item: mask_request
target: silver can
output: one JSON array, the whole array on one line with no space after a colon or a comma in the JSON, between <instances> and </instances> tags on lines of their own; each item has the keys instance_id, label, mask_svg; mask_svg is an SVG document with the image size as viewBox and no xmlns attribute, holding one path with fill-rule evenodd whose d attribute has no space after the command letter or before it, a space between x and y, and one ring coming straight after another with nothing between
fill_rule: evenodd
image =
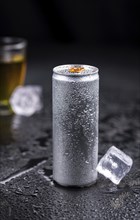
<instances>
[{"instance_id":1,"label":"silver can","mask_svg":"<svg viewBox=\"0 0 140 220\"><path fill-rule=\"evenodd\" d=\"M92 66L86 65L70 64L72 65L64 65L58 66L53 69L53 138L53 177L54 181L63 186L74 186L81 187L88 186L96 182L97 177L97 173L96 168L98 160L98 134L99 90L99 81L98 68Z\"/></svg>"}]
</instances>

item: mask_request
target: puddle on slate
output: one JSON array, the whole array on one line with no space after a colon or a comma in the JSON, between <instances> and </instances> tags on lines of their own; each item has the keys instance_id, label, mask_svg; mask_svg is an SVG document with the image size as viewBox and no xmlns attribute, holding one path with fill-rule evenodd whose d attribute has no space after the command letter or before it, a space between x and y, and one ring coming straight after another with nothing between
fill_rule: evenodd
<instances>
[{"instance_id":1,"label":"puddle on slate","mask_svg":"<svg viewBox=\"0 0 140 220\"><path fill-rule=\"evenodd\" d=\"M20 152L23 153L28 152L30 150L27 148L19 148Z\"/></svg>"},{"instance_id":2,"label":"puddle on slate","mask_svg":"<svg viewBox=\"0 0 140 220\"><path fill-rule=\"evenodd\" d=\"M43 168L43 169L38 170L38 173L42 175L49 183L50 181L50 185L54 185L52 171L52 169Z\"/></svg>"},{"instance_id":3,"label":"puddle on slate","mask_svg":"<svg viewBox=\"0 0 140 220\"><path fill-rule=\"evenodd\" d=\"M127 190L128 188L128 186L124 187L125 188L120 188L117 186L111 186L113 187L108 187L103 189L102 191L101 189L102 193L107 194L116 194L118 192L122 192Z\"/></svg>"},{"instance_id":4,"label":"puddle on slate","mask_svg":"<svg viewBox=\"0 0 140 220\"><path fill-rule=\"evenodd\" d=\"M43 171L44 171L44 175L48 176L52 176L52 169L48 169L44 168Z\"/></svg>"},{"instance_id":5,"label":"puddle on slate","mask_svg":"<svg viewBox=\"0 0 140 220\"><path fill-rule=\"evenodd\" d=\"M42 147L46 147L47 146L47 142L50 141L51 137L52 139L52 131L50 129L47 129L43 131L47 134L44 136L36 139L37 142L39 142L39 145Z\"/></svg>"},{"instance_id":6,"label":"puddle on slate","mask_svg":"<svg viewBox=\"0 0 140 220\"><path fill-rule=\"evenodd\" d=\"M45 129L44 132L47 133L48 138L52 137L52 130L50 129Z\"/></svg>"},{"instance_id":7,"label":"puddle on slate","mask_svg":"<svg viewBox=\"0 0 140 220\"><path fill-rule=\"evenodd\" d=\"M119 192L129 191L133 191L134 193L139 194L140 186L140 185L132 185L131 187L131 183L129 186L129 183L123 182L118 185L109 186L103 189L101 189L102 193L107 194L115 194Z\"/></svg>"},{"instance_id":8,"label":"puddle on slate","mask_svg":"<svg viewBox=\"0 0 140 220\"><path fill-rule=\"evenodd\" d=\"M37 189L33 190L35 191L31 193L28 192L28 193L21 191L23 190L19 187L18 186L14 192L13 190L14 193L20 196L21 195L26 196L25 202L28 202L28 198L26 198L30 196L33 197L37 197L38 195L39 190ZM27 187L28 186L25 187L24 185L24 188L29 188L29 186Z\"/></svg>"},{"instance_id":9,"label":"puddle on slate","mask_svg":"<svg viewBox=\"0 0 140 220\"><path fill-rule=\"evenodd\" d=\"M4 184L12 180L13 179L14 179L32 170L36 167L41 165L45 163L48 158L44 157L45 158L38 158L29 160L27 164L19 169L19 170L11 174L7 177L1 181L0 182L2 184Z\"/></svg>"},{"instance_id":10,"label":"puddle on slate","mask_svg":"<svg viewBox=\"0 0 140 220\"><path fill-rule=\"evenodd\" d=\"M41 138L37 138L36 141L40 143L38 144L42 147L46 147L47 145L47 141L50 139L47 137L39 137Z\"/></svg>"}]
</instances>

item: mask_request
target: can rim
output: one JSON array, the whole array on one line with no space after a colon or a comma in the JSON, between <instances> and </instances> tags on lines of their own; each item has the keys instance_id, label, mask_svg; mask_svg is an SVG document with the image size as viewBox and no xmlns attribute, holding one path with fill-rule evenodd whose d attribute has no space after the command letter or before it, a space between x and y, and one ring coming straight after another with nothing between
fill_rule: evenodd
<instances>
[{"instance_id":1,"label":"can rim","mask_svg":"<svg viewBox=\"0 0 140 220\"><path fill-rule=\"evenodd\" d=\"M53 68L53 72L60 75L71 76L83 76L96 74L100 71L99 70L97 67L89 65L81 64L66 64L64 65L59 65Z\"/></svg>"}]
</instances>

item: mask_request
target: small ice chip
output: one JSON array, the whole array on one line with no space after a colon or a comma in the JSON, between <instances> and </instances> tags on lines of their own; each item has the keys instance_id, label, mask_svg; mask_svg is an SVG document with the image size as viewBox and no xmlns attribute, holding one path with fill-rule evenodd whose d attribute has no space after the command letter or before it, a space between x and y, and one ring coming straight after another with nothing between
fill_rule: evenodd
<instances>
[{"instance_id":1,"label":"small ice chip","mask_svg":"<svg viewBox=\"0 0 140 220\"><path fill-rule=\"evenodd\" d=\"M20 86L15 89L10 98L10 104L12 108L12 109L15 113L19 115L30 116L37 112L38 112L42 109L43 105L42 100L42 87L37 85L28 85L26 86Z\"/></svg>"},{"instance_id":2,"label":"small ice chip","mask_svg":"<svg viewBox=\"0 0 140 220\"><path fill-rule=\"evenodd\" d=\"M114 146L113 146L109 148L109 149L106 153L100 160L96 168L96 170L107 178L108 178L115 184L119 184L122 179L130 170L132 166L133 162L131 158L123 152Z\"/></svg>"}]
</instances>

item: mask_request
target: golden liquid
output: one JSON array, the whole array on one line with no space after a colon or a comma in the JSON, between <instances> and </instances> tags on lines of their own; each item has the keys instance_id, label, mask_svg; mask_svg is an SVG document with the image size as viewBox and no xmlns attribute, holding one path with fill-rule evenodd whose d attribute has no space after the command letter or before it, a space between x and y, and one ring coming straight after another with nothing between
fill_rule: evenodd
<instances>
[{"instance_id":1,"label":"golden liquid","mask_svg":"<svg viewBox=\"0 0 140 220\"><path fill-rule=\"evenodd\" d=\"M10 60L6 61L1 61L0 59L0 102L4 104L8 103L8 101L13 91L17 86L25 84L24 83L26 68L26 64L25 57L22 55L13 55L13 56Z\"/></svg>"},{"instance_id":2,"label":"golden liquid","mask_svg":"<svg viewBox=\"0 0 140 220\"><path fill-rule=\"evenodd\" d=\"M69 70L69 72L74 73L79 73L84 70L84 67L79 67L81 66L77 67L78 66L74 67L71 67Z\"/></svg>"}]
</instances>

